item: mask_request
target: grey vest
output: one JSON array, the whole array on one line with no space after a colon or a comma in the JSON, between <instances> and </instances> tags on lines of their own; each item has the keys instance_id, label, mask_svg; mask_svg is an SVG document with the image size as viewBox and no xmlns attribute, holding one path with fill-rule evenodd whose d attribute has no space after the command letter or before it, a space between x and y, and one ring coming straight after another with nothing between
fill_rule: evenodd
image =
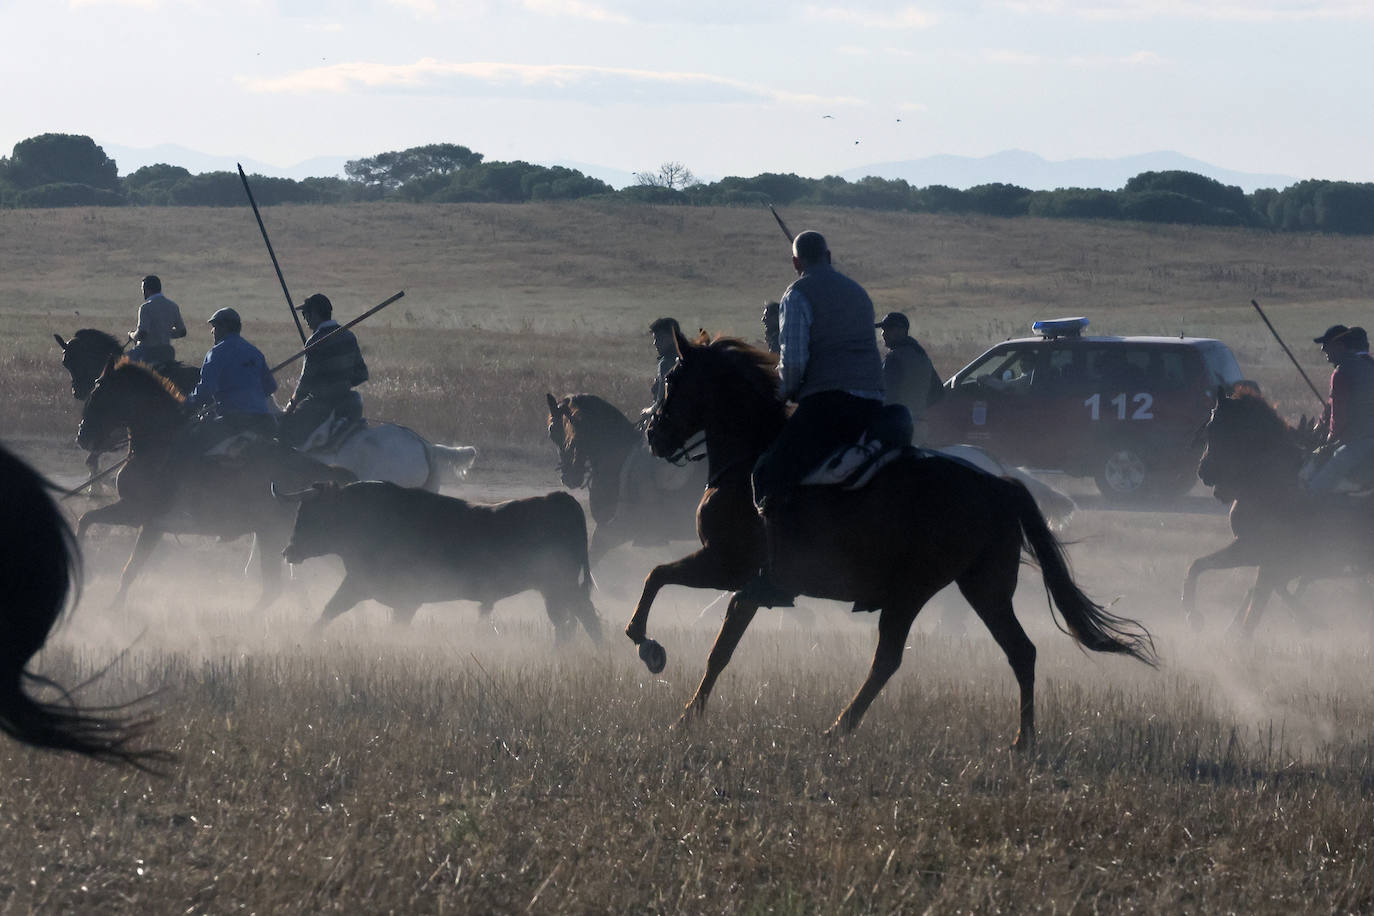
<instances>
[{"instance_id":1,"label":"grey vest","mask_svg":"<svg viewBox=\"0 0 1374 916\"><path fill-rule=\"evenodd\" d=\"M860 285L827 265L815 265L808 268L788 289L798 289L810 303L812 314L809 342L809 354L797 400L824 391L883 391L882 363L874 332L874 308L868 295Z\"/></svg>"},{"instance_id":2,"label":"grey vest","mask_svg":"<svg viewBox=\"0 0 1374 916\"><path fill-rule=\"evenodd\" d=\"M913 339L909 337L897 343L888 353L883 364L885 387L885 403L891 404L896 403L906 406L914 423L924 422L933 382L936 377L931 361L922 347Z\"/></svg>"}]
</instances>

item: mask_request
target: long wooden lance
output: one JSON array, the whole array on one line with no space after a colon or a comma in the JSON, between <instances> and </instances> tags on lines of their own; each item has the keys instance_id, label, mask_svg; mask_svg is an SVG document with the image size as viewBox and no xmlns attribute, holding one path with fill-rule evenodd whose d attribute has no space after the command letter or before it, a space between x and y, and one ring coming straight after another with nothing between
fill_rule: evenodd
<instances>
[{"instance_id":1,"label":"long wooden lance","mask_svg":"<svg viewBox=\"0 0 1374 916\"><path fill-rule=\"evenodd\" d=\"M283 276L280 266L250 187L247 177L241 165L236 163L240 177L267 249L293 319L298 331L302 345L306 343L306 336L299 317L295 309L286 283Z\"/></svg>"},{"instance_id":2,"label":"long wooden lance","mask_svg":"<svg viewBox=\"0 0 1374 916\"><path fill-rule=\"evenodd\" d=\"M790 243L794 242L795 236L788 228L772 204L768 204L769 209L783 233Z\"/></svg>"},{"instance_id":3,"label":"long wooden lance","mask_svg":"<svg viewBox=\"0 0 1374 916\"><path fill-rule=\"evenodd\" d=\"M404 296L404 291L400 291L343 325L332 330L323 337L307 346L276 366L272 367L269 371L274 374L290 364L326 342L335 335L356 325Z\"/></svg>"},{"instance_id":4,"label":"long wooden lance","mask_svg":"<svg viewBox=\"0 0 1374 916\"><path fill-rule=\"evenodd\" d=\"M1327 406L1327 400L1308 376L1267 317L1256 300L1252 299L1251 303L1282 349L1292 362L1297 370L1324 408Z\"/></svg>"}]
</instances>

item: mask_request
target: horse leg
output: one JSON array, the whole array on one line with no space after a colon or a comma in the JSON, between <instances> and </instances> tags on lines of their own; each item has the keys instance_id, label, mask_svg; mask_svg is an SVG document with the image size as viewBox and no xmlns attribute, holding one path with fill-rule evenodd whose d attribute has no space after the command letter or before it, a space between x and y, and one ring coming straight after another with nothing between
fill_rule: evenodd
<instances>
[{"instance_id":1,"label":"horse leg","mask_svg":"<svg viewBox=\"0 0 1374 916\"><path fill-rule=\"evenodd\" d=\"M743 600L737 594L730 599L721 628L709 654L706 671L694 695L686 707L678 723L679 727L694 718L703 715L709 695L717 679L730 660L734 651L757 611L759 607Z\"/></svg>"},{"instance_id":2,"label":"horse leg","mask_svg":"<svg viewBox=\"0 0 1374 916\"><path fill-rule=\"evenodd\" d=\"M355 578L346 573L344 578L335 592L327 602L319 619L312 625L312 631L318 635L329 622L349 610L368 597L368 593Z\"/></svg>"},{"instance_id":3,"label":"horse leg","mask_svg":"<svg viewBox=\"0 0 1374 916\"><path fill-rule=\"evenodd\" d=\"M254 542L257 549L262 587L262 593L253 611L263 611L272 605L282 592L282 551L286 544L286 537L274 531L255 532Z\"/></svg>"},{"instance_id":4,"label":"horse leg","mask_svg":"<svg viewBox=\"0 0 1374 916\"><path fill-rule=\"evenodd\" d=\"M144 515L133 505L125 501L121 500L110 504L90 510L83 514L78 522L76 536L79 541L84 538L86 531L95 524L130 527L141 527L144 522Z\"/></svg>"},{"instance_id":5,"label":"horse leg","mask_svg":"<svg viewBox=\"0 0 1374 916\"><path fill-rule=\"evenodd\" d=\"M641 596L625 632L628 638L638 646L646 637L647 620L652 605L659 591L667 585L679 585L692 588L711 588L723 590L738 590L746 583L757 565L742 564L722 551L704 547L679 560L657 566L646 576Z\"/></svg>"},{"instance_id":6,"label":"horse leg","mask_svg":"<svg viewBox=\"0 0 1374 916\"><path fill-rule=\"evenodd\" d=\"M619 530L619 526L612 522L605 525L598 524L594 530L589 542L589 565L594 568L598 565L601 559L611 550L627 542L629 538Z\"/></svg>"},{"instance_id":7,"label":"horse leg","mask_svg":"<svg viewBox=\"0 0 1374 916\"><path fill-rule=\"evenodd\" d=\"M958 586L1006 656L1018 684L1020 696L1018 733L1011 746L1014 751L1033 751L1036 741L1034 714L1034 687L1037 650L1015 615L1013 597L1017 581L1019 552L1008 555L1000 568L981 563L958 578Z\"/></svg>"},{"instance_id":8,"label":"horse leg","mask_svg":"<svg viewBox=\"0 0 1374 916\"><path fill-rule=\"evenodd\" d=\"M1194 560L1188 570L1183 587L1181 598L1186 619L1192 624L1195 630L1200 630L1204 622L1195 605L1196 587L1201 574L1207 571L1259 565L1261 560L1248 541L1237 539L1222 549Z\"/></svg>"},{"instance_id":9,"label":"horse leg","mask_svg":"<svg viewBox=\"0 0 1374 916\"><path fill-rule=\"evenodd\" d=\"M1260 565L1248 605L1233 623L1233 629L1238 625L1240 634L1246 638L1251 638L1272 594L1284 584L1286 580L1265 567Z\"/></svg>"},{"instance_id":10,"label":"horse leg","mask_svg":"<svg viewBox=\"0 0 1374 916\"><path fill-rule=\"evenodd\" d=\"M593 643L599 646L603 643L603 636L600 617L590 598L582 594L577 594L572 600L570 604L575 619L581 623L584 630Z\"/></svg>"},{"instance_id":11,"label":"horse leg","mask_svg":"<svg viewBox=\"0 0 1374 916\"><path fill-rule=\"evenodd\" d=\"M856 727L871 704L883 687L900 666L905 642L918 611L925 601L913 605L905 603L895 608L883 608L880 614L878 643L868 676L849 704L825 733L827 737L852 731Z\"/></svg>"},{"instance_id":12,"label":"horse leg","mask_svg":"<svg viewBox=\"0 0 1374 916\"><path fill-rule=\"evenodd\" d=\"M122 607L131 585L162 537L163 531L150 525L144 525L140 530L133 549L122 573L120 585L111 605L112 609Z\"/></svg>"}]
</instances>

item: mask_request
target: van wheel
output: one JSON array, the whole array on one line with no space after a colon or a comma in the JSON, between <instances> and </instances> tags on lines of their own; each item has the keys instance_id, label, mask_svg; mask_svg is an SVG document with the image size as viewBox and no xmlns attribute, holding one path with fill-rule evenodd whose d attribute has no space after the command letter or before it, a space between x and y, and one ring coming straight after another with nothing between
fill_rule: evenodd
<instances>
[{"instance_id":1,"label":"van wheel","mask_svg":"<svg viewBox=\"0 0 1374 916\"><path fill-rule=\"evenodd\" d=\"M1112 446L1101 458L1094 476L1097 487L1104 497L1111 499L1137 500L1147 495L1151 477L1147 463L1140 452L1128 446Z\"/></svg>"}]
</instances>

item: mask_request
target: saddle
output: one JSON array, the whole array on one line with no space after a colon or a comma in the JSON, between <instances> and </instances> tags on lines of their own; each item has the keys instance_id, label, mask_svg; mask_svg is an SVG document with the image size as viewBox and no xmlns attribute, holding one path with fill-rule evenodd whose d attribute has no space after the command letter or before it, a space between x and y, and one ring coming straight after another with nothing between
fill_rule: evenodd
<instances>
[{"instance_id":1,"label":"saddle","mask_svg":"<svg viewBox=\"0 0 1374 916\"><path fill-rule=\"evenodd\" d=\"M332 451L339 447L350 437L368 426L367 420L360 417L340 416L337 411L332 411L327 418L308 435L300 448L301 452Z\"/></svg>"},{"instance_id":2,"label":"saddle","mask_svg":"<svg viewBox=\"0 0 1374 916\"><path fill-rule=\"evenodd\" d=\"M856 490L865 487L881 469L903 455L918 455L921 451L911 446L914 429L909 411L902 405L893 404L884 406L857 443L847 444L833 452L816 468L804 475L800 481L801 486L835 486L848 490Z\"/></svg>"},{"instance_id":3,"label":"saddle","mask_svg":"<svg viewBox=\"0 0 1374 916\"><path fill-rule=\"evenodd\" d=\"M353 434L367 427L367 422L362 415L362 398L356 391L350 390L344 398L332 409L328 415L305 439L300 448L301 452L322 451L331 451L339 447Z\"/></svg>"}]
</instances>

